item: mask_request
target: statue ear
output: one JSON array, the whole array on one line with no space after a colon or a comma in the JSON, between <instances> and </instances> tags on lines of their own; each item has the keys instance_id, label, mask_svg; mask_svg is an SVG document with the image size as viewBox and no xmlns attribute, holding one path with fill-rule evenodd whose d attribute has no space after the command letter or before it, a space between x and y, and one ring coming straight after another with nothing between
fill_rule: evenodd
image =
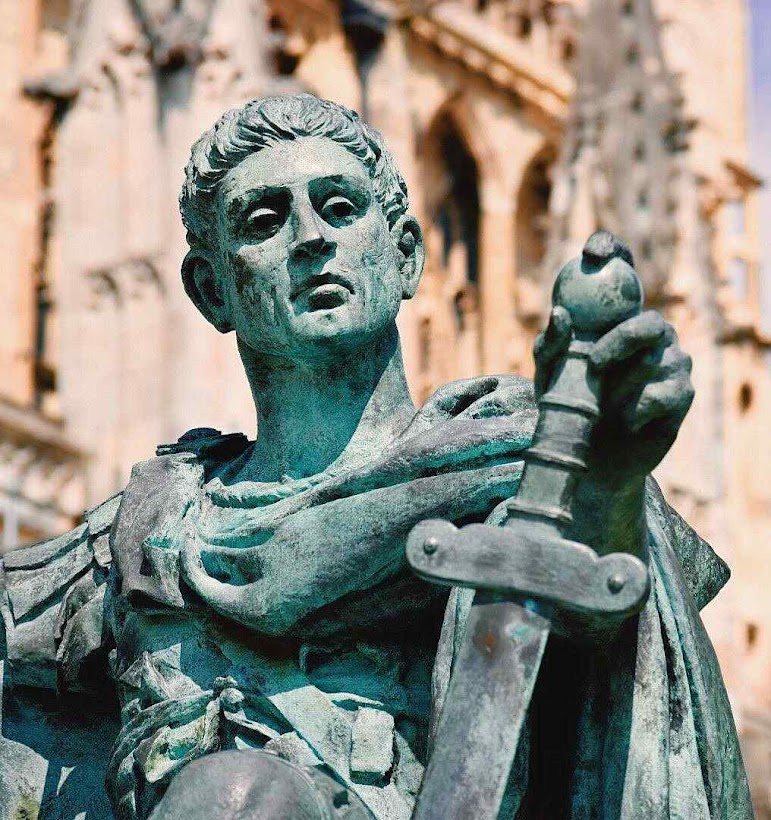
<instances>
[{"instance_id":1,"label":"statue ear","mask_svg":"<svg viewBox=\"0 0 771 820\"><path fill-rule=\"evenodd\" d=\"M201 313L219 332L224 333L230 332L233 328L226 311L226 304L219 279L212 263L204 254L196 250L190 250L183 261L182 266L182 277L185 290L187 294Z\"/></svg>"},{"instance_id":2,"label":"statue ear","mask_svg":"<svg viewBox=\"0 0 771 820\"><path fill-rule=\"evenodd\" d=\"M403 259L401 263L401 272L403 287L403 299L409 299L414 296L422 274L425 260L425 250L422 232L416 218L410 215L405 215L399 218L391 230L391 234Z\"/></svg>"}]
</instances>

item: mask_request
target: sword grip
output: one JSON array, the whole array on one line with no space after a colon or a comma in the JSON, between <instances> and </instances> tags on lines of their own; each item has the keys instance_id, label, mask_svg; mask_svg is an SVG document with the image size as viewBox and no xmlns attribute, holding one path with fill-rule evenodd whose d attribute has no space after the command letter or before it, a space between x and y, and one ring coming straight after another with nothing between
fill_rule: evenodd
<instances>
[{"instance_id":1,"label":"sword grip","mask_svg":"<svg viewBox=\"0 0 771 820\"><path fill-rule=\"evenodd\" d=\"M587 241L581 257L573 260L563 267L555 283L552 298L553 306L563 306L571 316L574 337L549 388L539 400L539 416L531 447L524 456L524 469L518 492L508 503L508 526L521 519L538 520L556 535L562 535L572 522L572 506L580 474L584 472L593 429L600 414L601 380L589 365L588 358L594 342L614 326L640 312L643 300L642 284L631 263L631 254L620 241L607 232L599 230Z\"/></svg>"}]
</instances>

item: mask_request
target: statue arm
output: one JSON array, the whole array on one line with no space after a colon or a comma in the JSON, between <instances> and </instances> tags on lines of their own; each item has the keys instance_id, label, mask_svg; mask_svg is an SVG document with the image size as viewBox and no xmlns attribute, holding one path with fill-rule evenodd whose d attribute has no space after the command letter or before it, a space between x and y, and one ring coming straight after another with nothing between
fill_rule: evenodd
<instances>
[{"instance_id":1,"label":"statue arm","mask_svg":"<svg viewBox=\"0 0 771 820\"><path fill-rule=\"evenodd\" d=\"M32 546L15 550L5 555L0 565L0 609L5 635L4 657L8 662L12 683L42 688L81 691L97 688L97 681L89 679L86 669L95 670L100 666L85 662L104 652L103 602L108 572L112 559L109 543L109 534L120 499L120 493L86 512L84 523L69 532Z\"/></svg>"}]
</instances>

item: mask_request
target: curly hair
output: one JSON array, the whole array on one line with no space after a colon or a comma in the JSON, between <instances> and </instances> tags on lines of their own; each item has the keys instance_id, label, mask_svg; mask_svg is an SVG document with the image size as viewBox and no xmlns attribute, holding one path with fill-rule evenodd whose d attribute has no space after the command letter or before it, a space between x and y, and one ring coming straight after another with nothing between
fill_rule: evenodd
<instances>
[{"instance_id":1,"label":"curly hair","mask_svg":"<svg viewBox=\"0 0 771 820\"><path fill-rule=\"evenodd\" d=\"M215 200L218 185L227 172L251 154L271 145L303 137L324 137L337 142L361 161L371 178L376 197L390 227L408 210L408 197L406 185L391 154L385 146L382 135L362 122L356 113L341 105L306 94L291 96L277 96L251 100L243 106L226 111L213 127L203 134L193 145L190 159L185 170L185 181L180 194L179 203L182 220L188 232L188 243L191 248L209 245L215 233Z\"/></svg>"}]
</instances>

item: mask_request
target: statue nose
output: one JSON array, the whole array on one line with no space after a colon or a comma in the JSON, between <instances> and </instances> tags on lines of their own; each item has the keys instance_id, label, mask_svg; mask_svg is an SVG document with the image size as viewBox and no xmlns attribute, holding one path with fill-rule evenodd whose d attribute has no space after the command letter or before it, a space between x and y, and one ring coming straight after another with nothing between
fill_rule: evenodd
<instances>
[{"instance_id":1,"label":"statue nose","mask_svg":"<svg viewBox=\"0 0 771 820\"><path fill-rule=\"evenodd\" d=\"M320 233L315 236L296 241L293 251L293 255L297 259L322 257L330 254L335 249L335 243L325 239Z\"/></svg>"},{"instance_id":2,"label":"statue nose","mask_svg":"<svg viewBox=\"0 0 771 820\"><path fill-rule=\"evenodd\" d=\"M310 202L300 203L297 214L296 235L292 250L293 256L298 259L319 257L331 253L334 249L335 243L326 238L323 231L323 227Z\"/></svg>"}]
</instances>

